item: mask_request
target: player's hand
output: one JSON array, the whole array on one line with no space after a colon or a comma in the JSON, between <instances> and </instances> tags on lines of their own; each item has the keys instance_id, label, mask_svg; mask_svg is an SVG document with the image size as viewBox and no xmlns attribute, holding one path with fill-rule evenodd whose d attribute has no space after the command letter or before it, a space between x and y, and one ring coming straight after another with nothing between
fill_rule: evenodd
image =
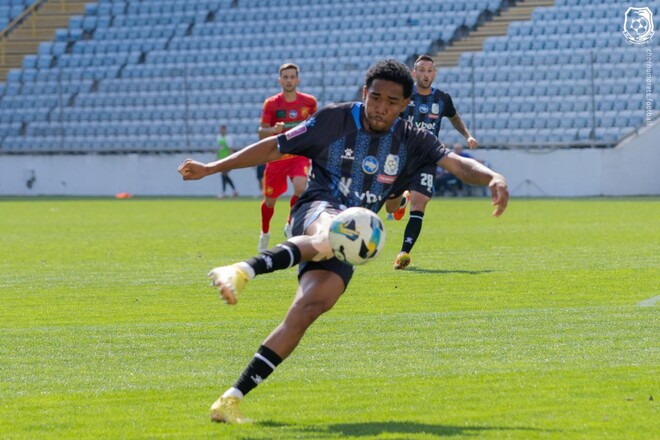
<instances>
[{"instance_id":1,"label":"player's hand","mask_svg":"<svg viewBox=\"0 0 660 440\"><path fill-rule=\"evenodd\" d=\"M508 204L509 194L506 179L502 176L498 174L491 181L488 186L490 189L492 197L492 205L497 207L492 214L493 216L498 217L504 212Z\"/></svg>"},{"instance_id":2,"label":"player's hand","mask_svg":"<svg viewBox=\"0 0 660 440\"><path fill-rule=\"evenodd\" d=\"M205 164L188 158L178 167L178 172L180 173L184 180L197 180L209 175Z\"/></svg>"},{"instance_id":3,"label":"player's hand","mask_svg":"<svg viewBox=\"0 0 660 440\"><path fill-rule=\"evenodd\" d=\"M470 149L473 149L477 147L478 145L478 141L473 137L471 136L467 138L467 144Z\"/></svg>"},{"instance_id":4,"label":"player's hand","mask_svg":"<svg viewBox=\"0 0 660 440\"><path fill-rule=\"evenodd\" d=\"M273 127L274 132L275 134L279 134L281 133L285 130L285 126L284 122L277 122Z\"/></svg>"}]
</instances>

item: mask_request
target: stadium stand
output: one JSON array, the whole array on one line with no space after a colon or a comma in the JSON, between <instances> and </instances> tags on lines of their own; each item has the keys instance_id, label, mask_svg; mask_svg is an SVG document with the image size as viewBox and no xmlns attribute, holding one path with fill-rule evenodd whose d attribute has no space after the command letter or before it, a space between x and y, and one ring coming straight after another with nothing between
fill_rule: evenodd
<instances>
[{"instance_id":1,"label":"stadium stand","mask_svg":"<svg viewBox=\"0 0 660 440\"><path fill-rule=\"evenodd\" d=\"M37 0L3 0L0 4L0 29L4 28L14 19L21 15L26 8L33 4Z\"/></svg>"},{"instance_id":2,"label":"stadium stand","mask_svg":"<svg viewBox=\"0 0 660 440\"><path fill-rule=\"evenodd\" d=\"M492 146L517 144L612 145L645 123L646 48L632 46L623 38L623 16L630 2L619 0L558 0L554 6L535 9L531 21L511 23L506 36L487 38L483 51L461 54L458 67L439 69L438 80L455 98L455 103L473 127L473 132L482 144ZM448 143L461 142L460 135L445 126L440 136ZM660 7L656 4L652 10L657 30ZM656 58L651 69L657 73L660 64ZM656 47L660 42L656 36L651 42ZM652 118L657 119L658 112L656 108Z\"/></svg>"},{"instance_id":3,"label":"stadium stand","mask_svg":"<svg viewBox=\"0 0 660 440\"><path fill-rule=\"evenodd\" d=\"M68 28L57 30L54 40L41 43L36 54L24 57L21 69L10 70L5 84L0 84L0 152L16 153L149 152L212 150L219 121L229 125L240 146L255 141L262 101L276 90L277 67L286 60L301 65L302 90L318 97L321 104L356 99L366 68L379 58L390 57L409 63L416 55L447 46L509 5L499 0L467 0L440 2L433 0L351 2L347 0L266 0L258 3L217 0L182 1L168 0L102 0L87 4L84 15L71 17ZM482 52L462 54L458 66L439 70L438 87L448 90L483 146L503 146L520 143L570 143L588 139L611 143L643 123L641 80L633 84L625 77L633 64L643 70L642 50L626 46L620 29L626 5L620 1L561 0L553 7L536 9L531 21L514 23L505 37L488 38ZM453 130L442 131L445 142L459 140ZM578 33L566 35L579 18Z\"/></svg>"}]
</instances>

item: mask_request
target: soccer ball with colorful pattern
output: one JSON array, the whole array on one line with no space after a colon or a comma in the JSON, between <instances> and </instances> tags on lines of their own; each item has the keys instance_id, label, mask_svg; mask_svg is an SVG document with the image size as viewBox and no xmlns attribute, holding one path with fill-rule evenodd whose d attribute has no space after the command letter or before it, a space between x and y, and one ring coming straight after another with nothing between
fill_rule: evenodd
<instances>
[{"instance_id":1,"label":"soccer ball with colorful pattern","mask_svg":"<svg viewBox=\"0 0 660 440\"><path fill-rule=\"evenodd\" d=\"M329 234L329 242L335 257L346 264L355 265L364 264L379 254L384 247L386 234L382 221L375 213L367 209L359 207L355 207L347 209L334 218L331 224Z\"/></svg>"}]
</instances>

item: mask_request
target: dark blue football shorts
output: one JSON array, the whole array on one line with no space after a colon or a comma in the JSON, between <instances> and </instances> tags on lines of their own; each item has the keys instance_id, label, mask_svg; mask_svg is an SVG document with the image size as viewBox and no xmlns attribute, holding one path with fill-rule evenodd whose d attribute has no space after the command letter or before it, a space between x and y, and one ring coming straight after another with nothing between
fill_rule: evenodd
<instances>
[{"instance_id":1,"label":"dark blue football shorts","mask_svg":"<svg viewBox=\"0 0 660 440\"><path fill-rule=\"evenodd\" d=\"M291 214L293 219L292 232L293 236L303 235L309 226L324 212L335 215L347 208L337 203L326 201L313 201L294 206ZM354 266L346 264L335 258L317 262L311 261L300 263L298 277L300 279L304 273L313 270L325 270L335 273L341 277L344 282L346 288L351 280L354 270Z\"/></svg>"}]
</instances>

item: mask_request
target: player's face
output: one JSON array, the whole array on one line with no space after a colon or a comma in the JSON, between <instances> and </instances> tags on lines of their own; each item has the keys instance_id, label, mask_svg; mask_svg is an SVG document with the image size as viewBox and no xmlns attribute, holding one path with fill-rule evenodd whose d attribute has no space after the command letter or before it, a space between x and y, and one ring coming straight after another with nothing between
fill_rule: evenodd
<instances>
[{"instance_id":1,"label":"player's face","mask_svg":"<svg viewBox=\"0 0 660 440\"><path fill-rule=\"evenodd\" d=\"M365 129L370 132L386 132L391 128L401 112L405 109L408 104L410 99L403 98L403 86L395 82L376 78L368 89L365 85L363 89L363 97L365 108Z\"/></svg>"},{"instance_id":2,"label":"player's face","mask_svg":"<svg viewBox=\"0 0 660 440\"><path fill-rule=\"evenodd\" d=\"M278 81L282 88L283 92L294 92L299 84L299 78L296 69L284 69L280 74Z\"/></svg>"},{"instance_id":3,"label":"player's face","mask_svg":"<svg viewBox=\"0 0 660 440\"><path fill-rule=\"evenodd\" d=\"M418 89L426 89L430 88L436 76L436 72L434 63L430 61L424 60L420 60L415 66L413 73Z\"/></svg>"}]
</instances>

